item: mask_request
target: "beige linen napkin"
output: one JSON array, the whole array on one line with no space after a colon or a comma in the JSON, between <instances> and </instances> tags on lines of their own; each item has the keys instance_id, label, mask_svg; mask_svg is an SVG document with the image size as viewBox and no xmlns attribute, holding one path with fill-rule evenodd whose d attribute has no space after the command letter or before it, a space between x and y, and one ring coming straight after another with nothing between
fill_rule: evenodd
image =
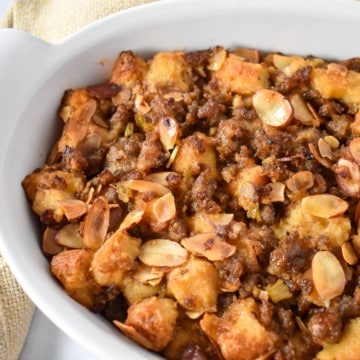
<instances>
[{"instance_id":1,"label":"beige linen napkin","mask_svg":"<svg viewBox=\"0 0 360 360\"><path fill-rule=\"evenodd\" d=\"M154 0L33 0L14 0L11 7L4 18L0 19L0 27L13 28L19 29L30 33L49 42L56 42L96 20L108 15L130 7L154 1ZM18 358L24 343L32 318L34 307L17 283L0 254L0 360L14 360Z\"/></svg>"}]
</instances>

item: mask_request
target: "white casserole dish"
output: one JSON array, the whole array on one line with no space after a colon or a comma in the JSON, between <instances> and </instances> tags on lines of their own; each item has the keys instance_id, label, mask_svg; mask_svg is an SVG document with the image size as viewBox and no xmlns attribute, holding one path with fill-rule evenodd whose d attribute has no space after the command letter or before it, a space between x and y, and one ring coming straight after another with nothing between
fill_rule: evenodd
<instances>
[{"instance_id":1,"label":"white casserole dish","mask_svg":"<svg viewBox=\"0 0 360 360\"><path fill-rule=\"evenodd\" d=\"M216 45L231 47L241 46L304 55L310 54L327 58L348 58L360 55L360 44L358 40L358 31L360 23L360 1L328 0L324 1L252 0L203 1L195 0L169 0L135 8L103 19L55 45L51 45L22 32L11 30L0 30L0 169L2 175L0 181L0 248L11 268L21 285L41 311L64 331L101 358L141 359L158 358L135 344L124 336L108 322L74 302L50 275L48 262L40 251L37 223L32 215L20 183L24 176L43 163L56 135L56 110L64 90L99 82L105 79L111 68L112 62L120 51L130 49L143 56L161 50L190 49L201 49Z\"/></svg>"}]
</instances>

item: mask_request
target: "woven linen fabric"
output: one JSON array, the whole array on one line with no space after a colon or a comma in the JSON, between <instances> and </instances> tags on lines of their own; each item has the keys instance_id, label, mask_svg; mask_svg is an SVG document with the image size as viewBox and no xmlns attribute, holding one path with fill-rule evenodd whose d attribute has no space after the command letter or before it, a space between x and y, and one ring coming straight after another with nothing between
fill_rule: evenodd
<instances>
[{"instance_id":1,"label":"woven linen fabric","mask_svg":"<svg viewBox=\"0 0 360 360\"><path fill-rule=\"evenodd\" d=\"M153 0L14 0L9 10L0 21L0 28L14 28L28 32L44 40L51 42L56 42L96 20L108 15L138 5L155 1ZM18 358L26 338L34 311L34 306L20 287L0 254L0 360L14 360Z\"/></svg>"}]
</instances>

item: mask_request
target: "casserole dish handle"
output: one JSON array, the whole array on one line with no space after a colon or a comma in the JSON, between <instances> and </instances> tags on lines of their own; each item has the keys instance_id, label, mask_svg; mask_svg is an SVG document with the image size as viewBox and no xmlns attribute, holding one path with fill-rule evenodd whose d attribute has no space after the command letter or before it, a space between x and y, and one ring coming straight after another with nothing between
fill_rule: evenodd
<instances>
[{"instance_id":1,"label":"casserole dish handle","mask_svg":"<svg viewBox=\"0 0 360 360\"><path fill-rule=\"evenodd\" d=\"M15 122L15 117L20 114L25 105L30 101L29 96L34 92L30 89L36 89L39 77L44 72L44 68L52 61L52 57L50 53L54 46L29 34L15 29L1 29L0 33L0 124L1 146L5 142L6 136L11 130Z\"/></svg>"}]
</instances>

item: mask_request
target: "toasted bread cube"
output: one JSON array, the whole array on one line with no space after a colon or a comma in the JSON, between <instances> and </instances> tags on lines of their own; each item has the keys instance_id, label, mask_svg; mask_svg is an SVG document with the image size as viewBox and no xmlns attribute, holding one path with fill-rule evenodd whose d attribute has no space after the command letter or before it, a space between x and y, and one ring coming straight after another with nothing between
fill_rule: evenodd
<instances>
[{"instance_id":1,"label":"toasted bread cube","mask_svg":"<svg viewBox=\"0 0 360 360\"><path fill-rule=\"evenodd\" d=\"M213 178L218 178L219 174L217 168L216 154L213 147L211 139L204 134L197 131L196 133L184 139L179 146L179 150L172 165L173 170L186 176L193 175L198 175L202 171L201 166L204 165L208 167Z\"/></svg>"},{"instance_id":2,"label":"toasted bread cube","mask_svg":"<svg viewBox=\"0 0 360 360\"><path fill-rule=\"evenodd\" d=\"M90 99L90 96L86 89L82 88L77 89L71 89L66 91L62 99L61 105L59 111L59 115L62 120L66 123L72 116L77 109L83 104Z\"/></svg>"},{"instance_id":3,"label":"toasted bread cube","mask_svg":"<svg viewBox=\"0 0 360 360\"><path fill-rule=\"evenodd\" d=\"M176 307L176 303L170 299L154 297L150 297L142 301L142 302L131 305L128 310L128 315L125 324L135 329L136 332L142 335L147 341L143 345L155 351L162 351L172 338L175 330L176 321L178 314Z\"/></svg>"},{"instance_id":4,"label":"toasted bread cube","mask_svg":"<svg viewBox=\"0 0 360 360\"><path fill-rule=\"evenodd\" d=\"M110 78L110 82L123 87L131 89L142 84L143 79L148 70L148 66L144 60L130 51L122 51L119 56L115 62Z\"/></svg>"},{"instance_id":5,"label":"toasted bread cube","mask_svg":"<svg viewBox=\"0 0 360 360\"><path fill-rule=\"evenodd\" d=\"M59 280L64 287L67 294L75 300L88 308L92 308L99 293L100 293L101 289L95 282L89 270L93 255L92 250L78 249L64 251L54 256L51 261L51 271L55 277Z\"/></svg>"},{"instance_id":6,"label":"toasted bread cube","mask_svg":"<svg viewBox=\"0 0 360 360\"><path fill-rule=\"evenodd\" d=\"M265 355L276 349L278 338L276 334L266 329L257 319L259 315L259 307L253 298L248 298L239 300L230 305L221 317L211 314L205 314L200 323L201 328L211 340L217 343L225 360L254 360L259 358L263 355Z\"/></svg>"},{"instance_id":7,"label":"toasted bread cube","mask_svg":"<svg viewBox=\"0 0 360 360\"><path fill-rule=\"evenodd\" d=\"M358 360L360 352L360 344L359 340L360 334L360 318L356 318L349 321L345 327L341 338L340 342L335 344L328 344L324 346L324 349L317 354L316 359L319 360Z\"/></svg>"},{"instance_id":8,"label":"toasted bread cube","mask_svg":"<svg viewBox=\"0 0 360 360\"><path fill-rule=\"evenodd\" d=\"M321 68L314 69L312 73L311 80L312 86L326 99L337 99L342 101L349 106L358 105L360 102L360 73L342 68L338 65L328 67L327 69Z\"/></svg>"},{"instance_id":9,"label":"toasted bread cube","mask_svg":"<svg viewBox=\"0 0 360 360\"><path fill-rule=\"evenodd\" d=\"M329 248L341 247L342 244L349 239L351 230L351 222L349 216L338 216L327 219L318 217L310 214L304 211L301 206L301 202L297 202L290 207L286 216L281 219L278 225L274 226L275 234L279 239L284 239L288 233L298 232L300 238L309 237L316 237L320 235L325 236L329 239Z\"/></svg>"},{"instance_id":10,"label":"toasted bread cube","mask_svg":"<svg viewBox=\"0 0 360 360\"><path fill-rule=\"evenodd\" d=\"M133 279L133 274L129 273L124 278L123 283L121 288L122 292L129 304L132 304L140 302L147 298L154 296L160 293L162 289L160 284L153 286L149 284L145 284L140 282Z\"/></svg>"},{"instance_id":11,"label":"toasted bread cube","mask_svg":"<svg viewBox=\"0 0 360 360\"><path fill-rule=\"evenodd\" d=\"M193 84L192 83L191 68L185 59L184 53L180 52L168 53L163 53L159 52L154 56L150 63L150 69L145 78L145 84L151 92L158 92L156 91L167 92L176 91L187 92L191 90Z\"/></svg>"},{"instance_id":12,"label":"toasted bread cube","mask_svg":"<svg viewBox=\"0 0 360 360\"><path fill-rule=\"evenodd\" d=\"M134 262L140 251L141 240L137 238L133 237L122 231L117 231L97 250L92 261L91 270L97 283L103 286L110 286L115 284L117 287L122 287L125 275L128 271L132 269Z\"/></svg>"},{"instance_id":13,"label":"toasted bread cube","mask_svg":"<svg viewBox=\"0 0 360 360\"><path fill-rule=\"evenodd\" d=\"M181 266L177 267L170 271L167 277L167 286L169 291L176 299L179 304L189 311L200 312L212 312L216 311L216 302L220 287L219 275L213 264L200 258L192 257L186 263Z\"/></svg>"},{"instance_id":14,"label":"toasted bread cube","mask_svg":"<svg viewBox=\"0 0 360 360\"><path fill-rule=\"evenodd\" d=\"M256 192L256 186L263 186L268 182L267 178L264 174L264 170L261 166L249 163L251 164L239 170L236 175L234 180L229 184L231 191L238 200L239 205L246 211L251 211L257 206L260 201L259 197Z\"/></svg>"},{"instance_id":15,"label":"toasted bread cube","mask_svg":"<svg viewBox=\"0 0 360 360\"><path fill-rule=\"evenodd\" d=\"M245 61L240 57L234 54L229 54L220 69L212 73L212 79L216 81L221 87L229 91L242 95L250 95L260 89L269 87L269 75L267 69L262 65Z\"/></svg>"}]
</instances>

